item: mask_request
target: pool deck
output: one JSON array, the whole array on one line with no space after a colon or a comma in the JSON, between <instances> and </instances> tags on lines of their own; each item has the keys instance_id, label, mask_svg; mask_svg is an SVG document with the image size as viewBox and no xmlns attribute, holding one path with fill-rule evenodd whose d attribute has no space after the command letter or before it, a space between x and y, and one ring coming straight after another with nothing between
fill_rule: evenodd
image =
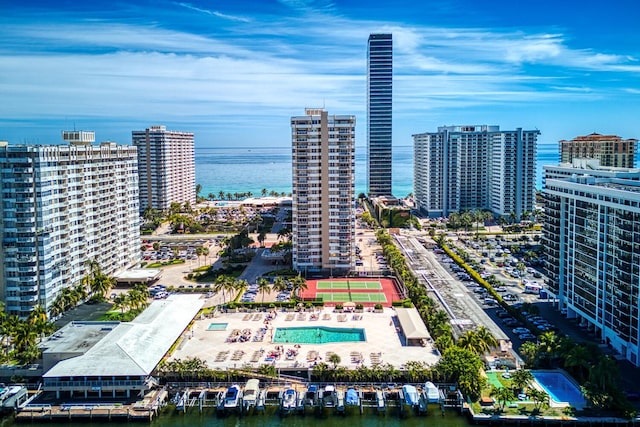
<instances>
[{"instance_id":1,"label":"pool deck","mask_svg":"<svg viewBox=\"0 0 640 427\"><path fill-rule=\"evenodd\" d=\"M266 326L265 321L267 313L221 313L212 318L195 319L193 327L184 334L171 357L172 360L196 357L205 361L211 369L230 369L245 367L255 368L263 364L271 364L278 368L312 368L316 362L327 361L327 354L334 353L339 354L341 361L340 365L352 370L361 365L369 366L390 364L399 369L408 361L421 361L433 366L439 359L439 353L428 343L426 347L416 346L403 346L401 336L392 320L396 312L391 307L380 313L366 311L362 313L335 313L332 307L315 312L297 313L277 312L277 316L267 324L269 328L310 326L324 326L340 328L364 328L367 342L357 342L296 345L271 342L272 333L268 330L261 341L253 340L259 329ZM226 342L234 330L252 332L248 340L243 342ZM225 331L206 330L211 323L229 323ZM281 357L269 358L268 356L279 352ZM315 320L310 320L313 313Z\"/></svg>"}]
</instances>

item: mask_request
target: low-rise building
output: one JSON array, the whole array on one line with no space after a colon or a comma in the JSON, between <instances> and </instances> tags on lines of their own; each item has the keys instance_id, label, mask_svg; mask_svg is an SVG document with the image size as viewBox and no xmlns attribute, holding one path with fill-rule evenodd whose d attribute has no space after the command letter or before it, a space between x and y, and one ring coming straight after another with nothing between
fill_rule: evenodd
<instances>
[{"instance_id":1,"label":"low-rise building","mask_svg":"<svg viewBox=\"0 0 640 427\"><path fill-rule=\"evenodd\" d=\"M129 398L136 395L142 395L157 384L152 375L158 364L184 332L203 305L200 295L172 295L168 299L155 301L132 322L72 322L67 325L42 342L44 372L43 379L43 392L55 392L57 398L78 396L84 398Z\"/></svg>"}]
</instances>

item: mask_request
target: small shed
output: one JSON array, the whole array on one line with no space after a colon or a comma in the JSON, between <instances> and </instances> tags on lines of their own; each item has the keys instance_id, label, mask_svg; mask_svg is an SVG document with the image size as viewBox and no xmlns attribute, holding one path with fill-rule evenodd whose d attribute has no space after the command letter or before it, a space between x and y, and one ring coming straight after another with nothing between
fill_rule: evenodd
<instances>
[{"instance_id":1,"label":"small shed","mask_svg":"<svg viewBox=\"0 0 640 427\"><path fill-rule=\"evenodd\" d=\"M430 334L425 325L417 309L412 307L413 308L396 308L397 318L402 332L406 339L407 345L414 345L412 346L423 345L432 341Z\"/></svg>"}]
</instances>

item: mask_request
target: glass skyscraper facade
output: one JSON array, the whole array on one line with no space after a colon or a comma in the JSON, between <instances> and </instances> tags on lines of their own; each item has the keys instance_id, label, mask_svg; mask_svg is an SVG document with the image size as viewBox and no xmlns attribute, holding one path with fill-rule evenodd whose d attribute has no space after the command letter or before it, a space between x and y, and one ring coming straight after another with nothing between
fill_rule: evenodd
<instances>
[{"instance_id":1,"label":"glass skyscraper facade","mask_svg":"<svg viewBox=\"0 0 640 427\"><path fill-rule=\"evenodd\" d=\"M383 196L392 194L392 66L392 34L371 34L368 39L367 62L367 159L368 163L367 180L367 188L369 196Z\"/></svg>"}]
</instances>

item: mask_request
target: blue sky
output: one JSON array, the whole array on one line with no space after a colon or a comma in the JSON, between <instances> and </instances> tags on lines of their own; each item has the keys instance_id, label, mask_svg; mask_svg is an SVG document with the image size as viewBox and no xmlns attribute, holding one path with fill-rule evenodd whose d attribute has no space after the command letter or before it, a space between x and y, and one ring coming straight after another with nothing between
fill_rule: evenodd
<instances>
[{"instance_id":1,"label":"blue sky","mask_svg":"<svg viewBox=\"0 0 640 427\"><path fill-rule=\"evenodd\" d=\"M290 142L290 116L303 114L304 108L324 106L331 113L357 115L357 146L366 145L366 46L369 33L392 32L394 40L394 145L411 145L413 133L436 131L437 126L457 124L498 124L504 129L540 129L540 143L556 145L558 140L596 132L640 139L640 2L633 0L540 0L533 2L459 0L329 1L296 0L122 1L0 1L0 140L46 144L59 142L61 129L96 130L96 139L130 144L132 130L164 123L169 129L195 132L197 146L288 146Z\"/></svg>"}]
</instances>

